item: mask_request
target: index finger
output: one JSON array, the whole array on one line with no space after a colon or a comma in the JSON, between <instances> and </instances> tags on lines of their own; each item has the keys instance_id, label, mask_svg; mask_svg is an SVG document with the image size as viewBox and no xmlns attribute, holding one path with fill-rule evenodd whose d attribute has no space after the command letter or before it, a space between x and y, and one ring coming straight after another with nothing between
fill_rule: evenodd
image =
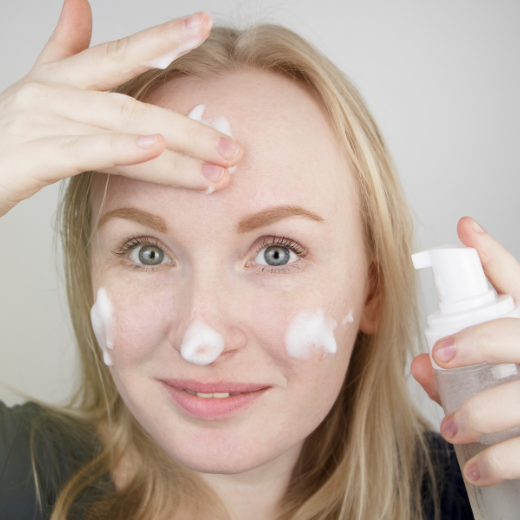
<instances>
[{"instance_id":1,"label":"index finger","mask_svg":"<svg viewBox=\"0 0 520 520\"><path fill-rule=\"evenodd\" d=\"M499 294L507 294L511 295L517 304L520 304L520 265L513 255L492 236L481 227L476 221L469 217L463 217L459 222L457 228L459 237L465 245L476 249L480 258L485 273L490 282Z\"/></svg>"},{"instance_id":2,"label":"index finger","mask_svg":"<svg viewBox=\"0 0 520 520\"><path fill-rule=\"evenodd\" d=\"M208 37L212 24L211 14L205 12L200 12L185 18L180 18L144 30L125 38L95 46L80 53L49 65L52 67L52 81L92 90L107 91L152 68L166 69L172 61L201 44Z\"/></svg>"}]
</instances>

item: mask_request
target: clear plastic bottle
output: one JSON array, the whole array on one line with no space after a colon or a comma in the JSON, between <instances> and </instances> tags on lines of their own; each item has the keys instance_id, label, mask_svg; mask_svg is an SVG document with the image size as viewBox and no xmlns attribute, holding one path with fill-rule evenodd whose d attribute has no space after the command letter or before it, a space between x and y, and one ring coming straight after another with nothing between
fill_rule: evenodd
<instances>
[{"instance_id":1,"label":"clear plastic bottle","mask_svg":"<svg viewBox=\"0 0 520 520\"><path fill-rule=\"evenodd\" d=\"M447 245L412 255L415 269L432 267L436 290L440 300L439 311L427 317L428 327L425 332L430 354L436 341L470 326L503 317L520 318L520 307L516 307L511 295L498 295L489 287L476 249L459 245L451 246ZM520 364L483 364L451 369L442 369L431 359L438 390L445 414L453 413L470 397L484 390L501 384L520 379ZM475 520L508 520L520 518L520 480L506 480L494 486L486 487L474 486L465 481L465 483ZM520 426L500 432L482 435L474 443L454 445L461 471L468 460L489 446L520 435Z\"/></svg>"}]
</instances>

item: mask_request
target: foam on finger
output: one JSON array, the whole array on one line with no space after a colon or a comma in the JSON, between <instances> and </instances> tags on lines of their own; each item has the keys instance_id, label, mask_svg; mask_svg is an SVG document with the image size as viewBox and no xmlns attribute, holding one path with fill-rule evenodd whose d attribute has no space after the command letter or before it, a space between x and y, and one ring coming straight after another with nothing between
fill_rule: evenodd
<instances>
[{"instance_id":1,"label":"foam on finger","mask_svg":"<svg viewBox=\"0 0 520 520\"><path fill-rule=\"evenodd\" d=\"M189 38L183 43L179 46L173 50L165 54L144 63L144 65L152 68L156 68L164 70L174 61L181 55L191 50L197 46L201 43L201 39L200 35L196 35L196 36Z\"/></svg>"},{"instance_id":2,"label":"foam on finger","mask_svg":"<svg viewBox=\"0 0 520 520\"><path fill-rule=\"evenodd\" d=\"M214 128L220 132L232 138L233 137L229 120L225 116L220 116L216 118L210 119L203 119L203 115L205 110L205 104L201 104L194 107L187 117L193 120L200 122L205 125L210 126ZM237 166L232 167L228 168L230 174L235 173Z\"/></svg>"}]
</instances>

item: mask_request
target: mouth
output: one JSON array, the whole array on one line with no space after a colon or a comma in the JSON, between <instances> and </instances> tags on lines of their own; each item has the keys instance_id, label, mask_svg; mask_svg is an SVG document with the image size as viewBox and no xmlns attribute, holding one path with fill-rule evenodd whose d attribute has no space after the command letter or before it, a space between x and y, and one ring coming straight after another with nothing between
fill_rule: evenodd
<instances>
[{"instance_id":1,"label":"mouth","mask_svg":"<svg viewBox=\"0 0 520 520\"><path fill-rule=\"evenodd\" d=\"M247 409L272 387L266 385L259 384L227 383L200 383L195 381L177 380L161 380L170 396L181 412L193 418L208 420L227 419Z\"/></svg>"}]
</instances>

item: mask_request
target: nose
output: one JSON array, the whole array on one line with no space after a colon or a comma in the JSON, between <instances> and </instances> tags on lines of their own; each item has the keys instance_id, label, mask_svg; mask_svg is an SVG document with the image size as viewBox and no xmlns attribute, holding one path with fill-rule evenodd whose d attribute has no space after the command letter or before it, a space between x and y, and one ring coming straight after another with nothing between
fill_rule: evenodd
<instances>
[{"instance_id":1,"label":"nose","mask_svg":"<svg viewBox=\"0 0 520 520\"><path fill-rule=\"evenodd\" d=\"M221 277L198 276L192 275L183 288L181 294L177 294L182 306L178 324L170 339L170 343L180 353L184 360L192 364L201 365L217 364L229 358L245 347L247 337L244 331L240 315L240 301L235 297L232 283L226 284Z\"/></svg>"}]
</instances>

